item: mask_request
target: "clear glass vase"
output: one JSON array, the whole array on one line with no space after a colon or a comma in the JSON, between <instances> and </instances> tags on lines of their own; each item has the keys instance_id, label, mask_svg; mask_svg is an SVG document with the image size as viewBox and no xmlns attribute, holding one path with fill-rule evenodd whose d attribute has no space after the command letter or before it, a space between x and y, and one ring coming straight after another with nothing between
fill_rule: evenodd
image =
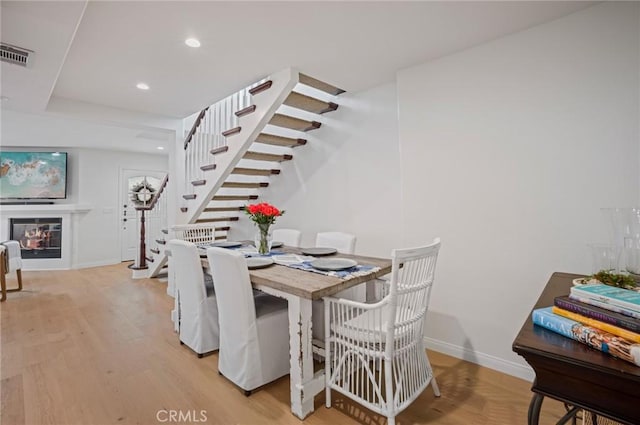
<instances>
[{"instance_id":1,"label":"clear glass vase","mask_svg":"<svg viewBox=\"0 0 640 425\"><path fill-rule=\"evenodd\" d=\"M255 235L254 243L257 250L259 254L264 255L269 253L271 249L272 241L272 235L269 224L257 224L258 230Z\"/></svg>"}]
</instances>

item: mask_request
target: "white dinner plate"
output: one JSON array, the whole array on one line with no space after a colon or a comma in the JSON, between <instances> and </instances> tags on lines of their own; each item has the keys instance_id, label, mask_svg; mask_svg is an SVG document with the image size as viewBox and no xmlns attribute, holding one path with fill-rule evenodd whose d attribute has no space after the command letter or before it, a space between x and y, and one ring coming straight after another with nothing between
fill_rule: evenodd
<instances>
[{"instance_id":1,"label":"white dinner plate","mask_svg":"<svg viewBox=\"0 0 640 425\"><path fill-rule=\"evenodd\" d=\"M351 259L341 258L328 258L326 259L318 259L311 262L310 265L315 268L319 270L328 271L335 271L344 270L355 266L359 263Z\"/></svg>"},{"instance_id":2,"label":"white dinner plate","mask_svg":"<svg viewBox=\"0 0 640 425\"><path fill-rule=\"evenodd\" d=\"M272 258L268 257L251 257L246 259L247 265L249 269L258 269L267 267L273 264L274 264L274 260Z\"/></svg>"},{"instance_id":3,"label":"white dinner plate","mask_svg":"<svg viewBox=\"0 0 640 425\"><path fill-rule=\"evenodd\" d=\"M242 246L242 242L230 241L224 241L220 242L216 242L211 244L211 246L215 247L228 248L234 248Z\"/></svg>"},{"instance_id":4,"label":"white dinner plate","mask_svg":"<svg viewBox=\"0 0 640 425\"><path fill-rule=\"evenodd\" d=\"M325 247L312 247L310 248L303 248L301 249L301 253L306 255L319 256L331 255L337 253L337 250L333 248Z\"/></svg>"}]
</instances>

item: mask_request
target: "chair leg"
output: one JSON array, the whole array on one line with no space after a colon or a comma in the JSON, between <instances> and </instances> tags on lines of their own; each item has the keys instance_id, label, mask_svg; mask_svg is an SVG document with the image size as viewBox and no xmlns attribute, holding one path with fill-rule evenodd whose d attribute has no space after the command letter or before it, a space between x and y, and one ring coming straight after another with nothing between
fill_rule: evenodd
<instances>
[{"instance_id":1,"label":"chair leg","mask_svg":"<svg viewBox=\"0 0 640 425\"><path fill-rule=\"evenodd\" d=\"M441 396L438 384L435 377L432 377L431 383L434 393L434 394L436 397L440 397Z\"/></svg>"},{"instance_id":2,"label":"chair leg","mask_svg":"<svg viewBox=\"0 0 640 425\"><path fill-rule=\"evenodd\" d=\"M21 270L19 269L17 270L16 271L17 279L18 283L18 287L17 288L7 289L6 290L7 293L14 292L18 292L22 290L23 288L22 283L22 279Z\"/></svg>"},{"instance_id":3,"label":"chair leg","mask_svg":"<svg viewBox=\"0 0 640 425\"><path fill-rule=\"evenodd\" d=\"M244 394L247 398L248 397L250 396L252 392L249 390L244 390Z\"/></svg>"},{"instance_id":4,"label":"chair leg","mask_svg":"<svg viewBox=\"0 0 640 425\"><path fill-rule=\"evenodd\" d=\"M2 302L6 300L6 291L7 293L6 286L6 278L4 272L5 271L0 271L0 302ZM5 260L0 260L0 261L4 261Z\"/></svg>"},{"instance_id":5,"label":"chair leg","mask_svg":"<svg viewBox=\"0 0 640 425\"><path fill-rule=\"evenodd\" d=\"M199 353L197 354L198 358L202 358L204 355L205 354Z\"/></svg>"},{"instance_id":6,"label":"chair leg","mask_svg":"<svg viewBox=\"0 0 640 425\"><path fill-rule=\"evenodd\" d=\"M395 416L388 416L387 425L395 425Z\"/></svg>"},{"instance_id":7,"label":"chair leg","mask_svg":"<svg viewBox=\"0 0 640 425\"><path fill-rule=\"evenodd\" d=\"M17 269L16 271L18 283L18 291L21 291L23 287L22 282L22 278L21 269Z\"/></svg>"}]
</instances>

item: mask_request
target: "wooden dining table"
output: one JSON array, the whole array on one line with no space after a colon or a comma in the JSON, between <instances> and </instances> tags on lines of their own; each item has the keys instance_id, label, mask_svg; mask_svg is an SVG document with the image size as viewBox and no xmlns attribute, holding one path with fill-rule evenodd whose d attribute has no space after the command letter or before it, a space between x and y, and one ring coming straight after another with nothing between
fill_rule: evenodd
<instances>
[{"instance_id":1,"label":"wooden dining table","mask_svg":"<svg viewBox=\"0 0 640 425\"><path fill-rule=\"evenodd\" d=\"M290 340L290 373L291 411L302 420L314 411L314 397L325 388L324 369L314 373L313 366L312 313L312 302L337 293L343 290L365 282L368 282L391 272L391 259L336 253L329 257L325 255L321 258L345 258L352 259L360 265L374 266L373 270L348 279L341 278L276 264L263 268L249 270L250 278L254 288L274 296L286 299L288 303L289 332ZM302 254L302 249L284 246L273 250L289 254ZM203 266L208 269L207 259L203 257Z\"/></svg>"}]
</instances>

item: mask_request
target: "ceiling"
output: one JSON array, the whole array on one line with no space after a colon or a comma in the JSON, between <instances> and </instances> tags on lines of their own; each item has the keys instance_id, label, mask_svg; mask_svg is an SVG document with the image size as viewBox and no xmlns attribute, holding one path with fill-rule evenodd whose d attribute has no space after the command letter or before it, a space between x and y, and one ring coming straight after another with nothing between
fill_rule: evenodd
<instances>
[{"instance_id":1,"label":"ceiling","mask_svg":"<svg viewBox=\"0 0 640 425\"><path fill-rule=\"evenodd\" d=\"M90 103L99 114L100 107L170 119L183 118L273 72L292 66L310 75L341 87L350 92L357 92L393 80L397 70L438 58L569 14L595 3L578 1L558 2L521 1L511 2L363 2L270 2L167 1L149 2L74 1L68 2L1 1L1 41L34 50L33 63L26 69L2 62L0 93L9 99L2 102L2 109L37 114L47 113L55 103L77 103L78 116ZM183 41L189 37L197 37L203 45L196 49L187 47ZM139 82L146 82L151 89L143 92L134 86ZM74 108L67 107L65 112L72 117Z\"/></svg>"}]
</instances>

